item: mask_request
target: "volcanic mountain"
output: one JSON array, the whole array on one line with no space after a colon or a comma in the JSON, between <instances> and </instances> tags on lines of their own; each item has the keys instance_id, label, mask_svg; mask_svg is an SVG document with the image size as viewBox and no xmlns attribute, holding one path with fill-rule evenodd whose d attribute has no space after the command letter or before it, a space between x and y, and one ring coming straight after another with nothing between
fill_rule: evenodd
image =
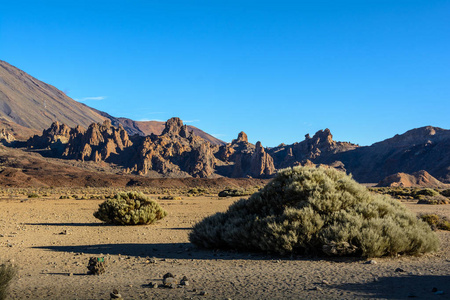
<instances>
[{"instance_id":1,"label":"volcanic mountain","mask_svg":"<svg viewBox=\"0 0 450 300\"><path fill-rule=\"evenodd\" d=\"M48 128L55 120L70 127L75 127L79 125L85 128L89 127L93 123L103 123L106 119L110 119L113 125L118 126L120 123L130 135L138 134L143 136L153 134L161 134L164 128L164 122L150 121L135 121L125 118L117 118L78 102L69 97L63 92L53 86L43 82L4 61L0 61L0 120L1 126L11 132L16 138L21 139L30 137L31 135L39 133ZM222 145L226 143L193 126L188 126L189 130L213 144Z\"/></svg>"}]
</instances>

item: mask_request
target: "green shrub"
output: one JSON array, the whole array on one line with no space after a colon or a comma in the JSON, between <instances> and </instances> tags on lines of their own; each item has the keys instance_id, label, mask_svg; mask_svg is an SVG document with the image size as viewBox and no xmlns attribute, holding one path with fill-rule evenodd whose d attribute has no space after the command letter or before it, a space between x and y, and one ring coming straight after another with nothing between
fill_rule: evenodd
<instances>
[{"instance_id":1,"label":"green shrub","mask_svg":"<svg viewBox=\"0 0 450 300\"><path fill-rule=\"evenodd\" d=\"M437 194L433 196L421 196L419 199L418 204L430 204L434 205L445 204L450 204L450 199L441 195L442 194Z\"/></svg>"},{"instance_id":2,"label":"green shrub","mask_svg":"<svg viewBox=\"0 0 450 300\"><path fill-rule=\"evenodd\" d=\"M8 293L9 285L12 279L13 279L17 272L17 268L10 264L3 264L1 265L0 266L0 300L6 299Z\"/></svg>"},{"instance_id":3,"label":"green shrub","mask_svg":"<svg viewBox=\"0 0 450 300\"><path fill-rule=\"evenodd\" d=\"M423 214L419 216L422 220L429 224L433 230L439 229L444 230L450 231L450 223L445 216L441 216L434 214Z\"/></svg>"},{"instance_id":4,"label":"green shrub","mask_svg":"<svg viewBox=\"0 0 450 300\"><path fill-rule=\"evenodd\" d=\"M450 189L446 189L444 190L443 190L439 193L442 195L446 197L450 197Z\"/></svg>"},{"instance_id":5,"label":"green shrub","mask_svg":"<svg viewBox=\"0 0 450 300\"><path fill-rule=\"evenodd\" d=\"M159 204L145 196L144 194L135 192L123 192L117 194L112 198L107 200L99 205L98 211L94 213L94 217L95 217L107 223L122 225L141 225L154 223L156 221L161 219L167 215L167 212L162 209Z\"/></svg>"},{"instance_id":6,"label":"green shrub","mask_svg":"<svg viewBox=\"0 0 450 300\"><path fill-rule=\"evenodd\" d=\"M258 190L256 189L251 190L237 189L226 189L224 190L219 192L218 195L220 197L233 197L250 195L256 192Z\"/></svg>"},{"instance_id":7,"label":"green shrub","mask_svg":"<svg viewBox=\"0 0 450 300\"><path fill-rule=\"evenodd\" d=\"M438 194L440 193L435 190L428 188L424 188L426 189L416 190L414 193L414 197L417 198L421 195L426 196L433 196L440 195Z\"/></svg>"},{"instance_id":8,"label":"green shrub","mask_svg":"<svg viewBox=\"0 0 450 300\"><path fill-rule=\"evenodd\" d=\"M296 253L301 254L353 255L367 257L392 256L398 254L417 254L437 250L439 245L438 239L427 224L420 220L400 203L387 196L372 193L344 173L334 169L295 167L280 171L273 180L260 191L254 194L248 199L242 199L230 206L227 212L214 214L195 225L189 237L190 241L200 247L230 249L249 251L259 251L280 254Z\"/></svg>"}]
</instances>

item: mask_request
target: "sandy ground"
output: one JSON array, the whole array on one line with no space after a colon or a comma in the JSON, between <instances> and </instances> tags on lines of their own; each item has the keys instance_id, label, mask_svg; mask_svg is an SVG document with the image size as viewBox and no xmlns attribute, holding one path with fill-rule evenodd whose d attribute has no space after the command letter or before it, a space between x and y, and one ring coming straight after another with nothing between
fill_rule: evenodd
<instances>
[{"instance_id":1,"label":"sandy ground","mask_svg":"<svg viewBox=\"0 0 450 300\"><path fill-rule=\"evenodd\" d=\"M11 285L10 299L109 299L113 289L118 289L124 299L360 299L364 298L403 299L410 297L425 299L450 299L450 232L437 231L441 241L440 252L417 257L377 258L375 264L368 264L363 260L348 258L333 259L300 257L284 258L242 253L198 250L189 243L188 236L192 225L206 216L225 209L237 199L223 199L215 197L193 197L180 200L158 200L170 215L154 225L129 227L104 225L92 215L102 200L90 200L28 199L22 198L0 199L0 261L13 261L19 268L18 276ZM180 279L186 275L190 281L190 286L175 289L151 288L147 285L151 282L161 283L163 274L170 272ZM107 272L99 276L87 275L87 265L90 256L105 256L107 263ZM450 205L435 206L406 203L409 208L416 212L438 212L450 217ZM444 293L440 296L432 292L433 287ZM156 258L155 265L149 259Z\"/></svg>"}]
</instances>

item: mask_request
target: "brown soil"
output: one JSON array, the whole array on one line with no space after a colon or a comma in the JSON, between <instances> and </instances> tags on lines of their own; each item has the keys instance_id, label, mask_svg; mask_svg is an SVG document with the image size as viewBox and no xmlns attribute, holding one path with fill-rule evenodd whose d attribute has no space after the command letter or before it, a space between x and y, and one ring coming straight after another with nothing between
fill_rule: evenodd
<instances>
[{"instance_id":1,"label":"brown soil","mask_svg":"<svg viewBox=\"0 0 450 300\"><path fill-rule=\"evenodd\" d=\"M188 235L192 226L206 216L226 209L236 198L219 198L215 196L187 197L181 195L182 200L161 200L157 201L170 213L167 217L153 225L129 227L104 225L92 215L102 200L58 200L58 193L45 198L27 198L10 189L5 191L0 201L0 252L2 261L11 260L19 267L19 274L11 286L11 299L109 299L110 292L117 288L125 299L355 299L366 298L403 299L409 297L449 299L450 261L450 232L438 231L442 244L439 252L418 257L376 258L377 264L367 264L363 261L350 258L337 259L301 257L277 257L255 254L200 250L189 244ZM183 288L168 289L148 287L149 282L162 283L162 276L168 272L175 274L178 281L185 275L190 281L190 285ZM107 263L106 273L98 276L86 274L90 256L105 256ZM437 212L450 218L450 205L431 206L405 203L414 212ZM440 297L432 293L432 288L445 292ZM156 257L156 265L149 262L151 257ZM200 296L201 291L207 291L206 295ZM400 267L404 272L395 271Z\"/></svg>"}]
</instances>

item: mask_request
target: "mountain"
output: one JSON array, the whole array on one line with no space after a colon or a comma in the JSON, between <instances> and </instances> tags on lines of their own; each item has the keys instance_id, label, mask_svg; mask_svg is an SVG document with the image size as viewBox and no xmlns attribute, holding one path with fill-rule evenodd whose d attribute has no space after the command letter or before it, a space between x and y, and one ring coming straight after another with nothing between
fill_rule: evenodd
<instances>
[{"instance_id":1,"label":"mountain","mask_svg":"<svg viewBox=\"0 0 450 300\"><path fill-rule=\"evenodd\" d=\"M143 136L152 135L150 134L160 135L163 131L165 127L165 122L157 121L136 121L126 118L121 117L121 118L114 117L104 112L94 109L92 109L102 116L111 120L111 124L117 127L120 125L131 135L137 134ZM214 145L225 145L225 142L203 131L198 128L193 126L187 125L187 128L191 131L193 131L195 135L200 137L204 139Z\"/></svg>"},{"instance_id":2,"label":"mountain","mask_svg":"<svg viewBox=\"0 0 450 300\"><path fill-rule=\"evenodd\" d=\"M50 126L52 122L57 121L72 126L80 125L86 127L95 122L103 122L104 118L88 107L66 96L62 91L31 76L6 62L0 60L0 119L8 123L14 123L29 128L40 131Z\"/></svg>"},{"instance_id":3,"label":"mountain","mask_svg":"<svg viewBox=\"0 0 450 300\"><path fill-rule=\"evenodd\" d=\"M150 121L146 122L142 121L135 121L125 118L117 118L78 102L65 95L62 91L33 77L21 70L0 59L0 122L2 127L8 130L18 139L22 139L38 133L47 128L55 121L57 121L70 127L75 127L79 125L86 128L93 123L101 123L106 119L110 119L114 126L121 124L130 135L137 134L145 136L153 133L157 135L161 134L164 128L164 122ZM213 144L221 145L226 143L193 126L188 126L189 130Z\"/></svg>"},{"instance_id":4,"label":"mountain","mask_svg":"<svg viewBox=\"0 0 450 300\"><path fill-rule=\"evenodd\" d=\"M356 148L352 151L345 152L334 155L333 159L341 161L345 166L348 172L352 173L355 179L361 182L370 182L375 183L390 175L400 172L411 174L422 170L426 171L439 180L445 183L450 183L450 130L446 130L438 127L427 126L410 130L405 133L374 144L370 146Z\"/></svg>"}]
</instances>

